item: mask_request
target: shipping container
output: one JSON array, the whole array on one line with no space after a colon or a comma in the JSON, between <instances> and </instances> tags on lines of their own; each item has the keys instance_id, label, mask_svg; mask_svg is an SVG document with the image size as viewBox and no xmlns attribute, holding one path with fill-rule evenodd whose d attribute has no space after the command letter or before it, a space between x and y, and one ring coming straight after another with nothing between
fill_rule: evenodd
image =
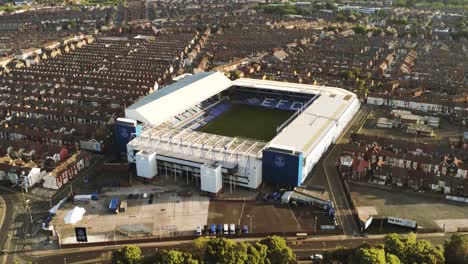
<instances>
[{"instance_id":1,"label":"shipping container","mask_svg":"<svg viewBox=\"0 0 468 264\"><path fill-rule=\"evenodd\" d=\"M389 217L388 219L388 223L391 224L398 225L406 227L415 228L417 227L417 222L412 220L403 219L394 217Z\"/></svg>"}]
</instances>

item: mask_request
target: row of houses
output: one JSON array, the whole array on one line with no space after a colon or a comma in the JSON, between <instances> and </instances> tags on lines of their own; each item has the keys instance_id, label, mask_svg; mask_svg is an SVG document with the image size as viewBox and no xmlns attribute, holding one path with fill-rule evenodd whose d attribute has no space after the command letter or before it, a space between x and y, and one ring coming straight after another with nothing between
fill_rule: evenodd
<instances>
[{"instance_id":1,"label":"row of houses","mask_svg":"<svg viewBox=\"0 0 468 264\"><path fill-rule=\"evenodd\" d=\"M342 154L338 161L339 165L339 169L343 177L359 181L364 181L384 185L389 185L417 190L441 192L445 194L457 196L468 196L468 158L466 149L441 148L436 145L426 145L421 148L419 144L414 144L404 141L394 141L395 145L383 145L393 140L354 134L352 138L352 143L346 144L342 146Z\"/></svg>"},{"instance_id":2,"label":"row of houses","mask_svg":"<svg viewBox=\"0 0 468 264\"><path fill-rule=\"evenodd\" d=\"M9 183L14 186L21 186L26 192L30 189L36 186L41 186L45 188L58 190L59 189L70 180L90 165L92 156L88 153L78 152L69 157L67 156L62 159L60 158L60 154L58 153L46 158L43 162L44 166L40 166L43 164L25 163L21 160L12 159L9 157L2 158L2 162L0 162L0 181L4 181Z\"/></svg>"}]
</instances>

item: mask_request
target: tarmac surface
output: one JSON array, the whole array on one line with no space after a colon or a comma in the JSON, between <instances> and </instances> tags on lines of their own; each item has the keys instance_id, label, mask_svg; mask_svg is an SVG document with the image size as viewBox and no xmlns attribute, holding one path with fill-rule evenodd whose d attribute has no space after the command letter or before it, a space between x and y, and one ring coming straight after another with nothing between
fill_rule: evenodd
<instances>
[{"instance_id":1,"label":"tarmac surface","mask_svg":"<svg viewBox=\"0 0 468 264\"><path fill-rule=\"evenodd\" d=\"M309 238L305 240L297 240L293 237L286 237L287 242L297 256L297 260L307 260L311 254L321 253L326 250L332 250L339 246L350 247L348 248L356 247L365 242L374 245L378 244L383 242L384 235L377 235L366 237L354 237L350 238L342 235L340 236L318 236ZM28 258L33 258L35 263L43 264L56 263L78 263L82 264L89 263L111 263L110 258L112 251L122 246L107 246L105 247L63 249L46 251L32 251L25 254ZM163 242L143 244L138 245L142 250L143 256L151 256L157 251L167 249L189 249L191 245L191 241L174 241L170 242ZM442 245L444 241L450 238L451 234L447 233L435 233L433 234L422 234L418 235L418 239L425 239L436 245ZM235 241L255 241L259 239L235 239Z\"/></svg>"},{"instance_id":2,"label":"tarmac surface","mask_svg":"<svg viewBox=\"0 0 468 264\"><path fill-rule=\"evenodd\" d=\"M397 217L410 220L415 220L418 224L419 228L445 228L449 232L456 232L458 227L463 228L468 228L468 204L460 202L450 201L445 199L439 195L431 193L417 193L409 190L397 189L388 190L371 186L360 184L350 183L350 188L353 198L361 214L364 214L366 210L368 214L378 218L381 217Z\"/></svg>"}]
</instances>

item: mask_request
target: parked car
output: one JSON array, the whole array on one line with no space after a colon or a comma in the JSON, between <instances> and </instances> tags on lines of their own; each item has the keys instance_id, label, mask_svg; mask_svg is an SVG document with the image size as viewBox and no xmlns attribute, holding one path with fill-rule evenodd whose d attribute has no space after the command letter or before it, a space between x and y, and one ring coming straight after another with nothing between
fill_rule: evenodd
<instances>
[{"instance_id":1,"label":"parked car","mask_svg":"<svg viewBox=\"0 0 468 264\"><path fill-rule=\"evenodd\" d=\"M265 201L269 200L270 198L270 194L267 194L263 196L262 200Z\"/></svg>"},{"instance_id":2,"label":"parked car","mask_svg":"<svg viewBox=\"0 0 468 264\"><path fill-rule=\"evenodd\" d=\"M310 258L312 260L323 260L323 256L320 254L313 254L315 255L311 255Z\"/></svg>"},{"instance_id":3,"label":"parked car","mask_svg":"<svg viewBox=\"0 0 468 264\"><path fill-rule=\"evenodd\" d=\"M204 235L208 235L209 233L208 225L204 225L203 232Z\"/></svg>"},{"instance_id":4,"label":"parked car","mask_svg":"<svg viewBox=\"0 0 468 264\"><path fill-rule=\"evenodd\" d=\"M128 200L133 199L133 194L128 194L127 198Z\"/></svg>"},{"instance_id":5,"label":"parked car","mask_svg":"<svg viewBox=\"0 0 468 264\"><path fill-rule=\"evenodd\" d=\"M230 224L229 227L229 233L231 234L235 234L236 232L235 224Z\"/></svg>"},{"instance_id":6,"label":"parked car","mask_svg":"<svg viewBox=\"0 0 468 264\"><path fill-rule=\"evenodd\" d=\"M119 212L125 212L127 209L127 201L123 200L125 201L121 201L119 207Z\"/></svg>"},{"instance_id":7,"label":"parked car","mask_svg":"<svg viewBox=\"0 0 468 264\"><path fill-rule=\"evenodd\" d=\"M212 224L210 228L210 234L215 235L216 235L216 225L214 224Z\"/></svg>"},{"instance_id":8,"label":"parked car","mask_svg":"<svg viewBox=\"0 0 468 264\"><path fill-rule=\"evenodd\" d=\"M219 234L223 234L223 225L222 224L218 224L217 227L217 233Z\"/></svg>"},{"instance_id":9,"label":"parked car","mask_svg":"<svg viewBox=\"0 0 468 264\"><path fill-rule=\"evenodd\" d=\"M224 224L223 227L223 234L229 234L229 225L228 224Z\"/></svg>"},{"instance_id":10,"label":"parked car","mask_svg":"<svg viewBox=\"0 0 468 264\"><path fill-rule=\"evenodd\" d=\"M201 236L202 234L202 230L200 226L197 226L196 230L196 234L197 236Z\"/></svg>"},{"instance_id":11,"label":"parked car","mask_svg":"<svg viewBox=\"0 0 468 264\"><path fill-rule=\"evenodd\" d=\"M243 229L243 233L246 234L250 233L249 232L248 226L246 225L244 225Z\"/></svg>"}]
</instances>

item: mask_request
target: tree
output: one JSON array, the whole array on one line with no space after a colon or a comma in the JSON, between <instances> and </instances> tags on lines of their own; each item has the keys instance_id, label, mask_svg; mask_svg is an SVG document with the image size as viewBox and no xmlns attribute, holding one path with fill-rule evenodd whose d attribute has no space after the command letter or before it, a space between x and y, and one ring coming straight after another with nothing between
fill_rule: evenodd
<instances>
[{"instance_id":1,"label":"tree","mask_svg":"<svg viewBox=\"0 0 468 264\"><path fill-rule=\"evenodd\" d=\"M454 234L450 239L444 243L444 254L447 264L461 264L468 263L468 235L464 234Z\"/></svg>"},{"instance_id":2,"label":"tree","mask_svg":"<svg viewBox=\"0 0 468 264\"><path fill-rule=\"evenodd\" d=\"M401 264L401 263L400 259L396 256L392 254L387 254L386 257L386 263L389 264Z\"/></svg>"},{"instance_id":3,"label":"tree","mask_svg":"<svg viewBox=\"0 0 468 264\"><path fill-rule=\"evenodd\" d=\"M412 246L407 247L406 261L409 263L424 263L441 264L445 263L444 253L443 252L443 248L439 246L433 246L429 241L425 240L419 240Z\"/></svg>"},{"instance_id":4,"label":"tree","mask_svg":"<svg viewBox=\"0 0 468 264\"><path fill-rule=\"evenodd\" d=\"M234 70L230 72L230 75L231 79L235 80L240 78L240 71L236 70Z\"/></svg>"},{"instance_id":5,"label":"tree","mask_svg":"<svg viewBox=\"0 0 468 264\"><path fill-rule=\"evenodd\" d=\"M353 259L353 263L360 264L385 264L386 262L385 253L384 249L370 248L360 248L356 253Z\"/></svg>"},{"instance_id":6,"label":"tree","mask_svg":"<svg viewBox=\"0 0 468 264\"><path fill-rule=\"evenodd\" d=\"M444 263L445 260L442 248L438 246L434 247L431 243L425 240L421 240L417 241L415 233L410 233L405 237L395 234L390 234L386 236L384 242L386 253L392 254L396 256L401 262L406 263L431 263L435 264L440 263Z\"/></svg>"},{"instance_id":7,"label":"tree","mask_svg":"<svg viewBox=\"0 0 468 264\"><path fill-rule=\"evenodd\" d=\"M206 250L208 242L209 242L209 238L203 236L198 238L193 241L193 248L192 255L200 260L204 258L204 254Z\"/></svg>"},{"instance_id":8,"label":"tree","mask_svg":"<svg viewBox=\"0 0 468 264\"><path fill-rule=\"evenodd\" d=\"M155 257L155 263L158 264L198 264L198 261L193 259L190 253L174 250L167 250L169 251L163 250L165 251L158 252Z\"/></svg>"},{"instance_id":9,"label":"tree","mask_svg":"<svg viewBox=\"0 0 468 264\"><path fill-rule=\"evenodd\" d=\"M131 245L127 245L115 252L114 257L114 263L121 264L137 264L141 262L141 250L139 247Z\"/></svg>"},{"instance_id":10,"label":"tree","mask_svg":"<svg viewBox=\"0 0 468 264\"><path fill-rule=\"evenodd\" d=\"M356 35L357 34L364 34L368 31L367 30L364 26L359 25L354 27L353 28L353 29Z\"/></svg>"},{"instance_id":11,"label":"tree","mask_svg":"<svg viewBox=\"0 0 468 264\"><path fill-rule=\"evenodd\" d=\"M253 264L266 264L267 253L268 249L266 245L261 244L257 242L253 244L241 242L240 244L239 242L239 246L247 255L247 259L246 263Z\"/></svg>"},{"instance_id":12,"label":"tree","mask_svg":"<svg viewBox=\"0 0 468 264\"><path fill-rule=\"evenodd\" d=\"M238 246L234 241L223 238L216 238L209 241L206 248L205 258L208 263L238 264L246 263L247 257L247 253L244 251L242 251L242 247Z\"/></svg>"},{"instance_id":13,"label":"tree","mask_svg":"<svg viewBox=\"0 0 468 264\"><path fill-rule=\"evenodd\" d=\"M260 241L260 243L268 247L267 254L267 258L270 264L283 264L296 263L296 257L291 248L287 246L285 240L280 237L276 236L271 236Z\"/></svg>"},{"instance_id":14,"label":"tree","mask_svg":"<svg viewBox=\"0 0 468 264\"><path fill-rule=\"evenodd\" d=\"M384 243L385 249L387 253L400 257L398 258L403 261L402 256L404 256L405 252L405 244L401 239L401 237L397 234L392 233L385 236Z\"/></svg>"}]
</instances>

